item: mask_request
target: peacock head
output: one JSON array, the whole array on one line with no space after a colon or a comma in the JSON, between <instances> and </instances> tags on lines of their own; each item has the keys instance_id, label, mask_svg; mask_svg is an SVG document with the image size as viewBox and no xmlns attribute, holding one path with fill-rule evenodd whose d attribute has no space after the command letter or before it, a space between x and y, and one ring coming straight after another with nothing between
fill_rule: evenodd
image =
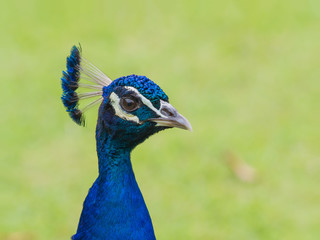
<instances>
[{"instance_id":1,"label":"peacock head","mask_svg":"<svg viewBox=\"0 0 320 240\"><path fill-rule=\"evenodd\" d=\"M119 78L112 81L96 67L81 56L81 49L74 46L71 51L70 55L67 59L67 72L63 72L62 83L62 87L63 91L62 100L67 111L72 119L81 126L85 124L83 113L89 108L101 102L99 109L97 128L97 134L108 135L121 146L126 147L134 147L156 132L168 128L176 127L192 131L190 123L170 104L167 96L160 87L148 78L144 76L131 75ZM99 97L80 110L79 105L79 100L91 97ZM92 89L96 90L92 92L81 92L79 88ZM91 83L83 83L83 80L89 82Z\"/></svg>"}]
</instances>

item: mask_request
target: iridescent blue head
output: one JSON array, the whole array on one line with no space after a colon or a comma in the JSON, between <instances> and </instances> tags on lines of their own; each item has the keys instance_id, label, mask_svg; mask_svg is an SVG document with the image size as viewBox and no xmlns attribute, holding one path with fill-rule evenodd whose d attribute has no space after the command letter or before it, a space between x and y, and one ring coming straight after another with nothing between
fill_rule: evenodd
<instances>
[{"instance_id":1,"label":"iridescent blue head","mask_svg":"<svg viewBox=\"0 0 320 240\"><path fill-rule=\"evenodd\" d=\"M109 135L113 140L117 142L117 146L130 147L134 147L151 135L166 128L176 127L184 129L191 130L191 126L187 119L182 116L169 102L168 97L159 86L145 76L132 75L121 77L112 81L96 67L82 57L80 51L77 47L73 47L71 54L67 59L67 72L63 72L62 83L63 93L62 100L72 119L80 125L84 125L83 111L97 103L101 103L99 110L97 129L97 133ZM82 111L79 107L79 100L90 97L100 97L93 102L88 104ZM96 90L93 92L86 92L78 93L79 87ZM92 83L80 83L80 79L86 80Z\"/></svg>"}]
</instances>

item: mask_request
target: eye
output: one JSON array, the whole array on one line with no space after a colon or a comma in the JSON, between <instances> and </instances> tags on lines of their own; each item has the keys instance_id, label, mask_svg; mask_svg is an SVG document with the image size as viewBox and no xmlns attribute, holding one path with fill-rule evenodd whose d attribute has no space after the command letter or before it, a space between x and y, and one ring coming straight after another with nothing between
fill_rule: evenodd
<instances>
[{"instance_id":1,"label":"eye","mask_svg":"<svg viewBox=\"0 0 320 240\"><path fill-rule=\"evenodd\" d=\"M130 96L125 96L120 99L120 104L122 108L126 111L130 112L136 110L138 107L139 109L140 104L139 100L137 98Z\"/></svg>"}]
</instances>

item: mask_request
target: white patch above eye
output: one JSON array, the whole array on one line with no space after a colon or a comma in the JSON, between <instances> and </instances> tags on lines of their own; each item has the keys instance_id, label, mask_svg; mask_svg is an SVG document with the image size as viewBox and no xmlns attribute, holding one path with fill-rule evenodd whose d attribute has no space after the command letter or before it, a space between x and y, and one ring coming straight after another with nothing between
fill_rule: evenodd
<instances>
[{"instance_id":1,"label":"white patch above eye","mask_svg":"<svg viewBox=\"0 0 320 240\"><path fill-rule=\"evenodd\" d=\"M136 88L129 86L125 86L126 89L133 91L137 94L144 105L145 105L153 111L160 117L167 118L167 116L163 115L159 110L154 107L150 100L149 100L140 93ZM165 103L162 99L161 101L160 99L161 105L164 103Z\"/></svg>"},{"instance_id":2,"label":"white patch above eye","mask_svg":"<svg viewBox=\"0 0 320 240\"><path fill-rule=\"evenodd\" d=\"M144 123L140 121L138 117L123 110L121 106L120 105L120 99L118 95L116 93L112 92L109 97L110 103L115 111L115 115L125 120L132 121L140 124ZM159 117L164 118L168 118L168 117L162 114L159 110L154 107L150 100L149 100L140 93L136 88L130 86L126 86L123 88L125 88L136 93L136 96L140 98L141 102L151 110L156 113ZM162 100L160 100L161 107L167 104L171 105L170 104Z\"/></svg>"},{"instance_id":3,"label":"white patch above eye","mask_svg":"<svg viewBox=\"0 0 320 240\"><path fill-rule=\"evenodd\" d=\"M137 123L140 124L140 121L138 117L134 115L128 113L123 110L120 105L120 99L116 93L112 92L109 97L110 103L112 106L115 112L115 116L116 115L121 118L125 120L132 121Z\"/></svg>"}]
</instances>

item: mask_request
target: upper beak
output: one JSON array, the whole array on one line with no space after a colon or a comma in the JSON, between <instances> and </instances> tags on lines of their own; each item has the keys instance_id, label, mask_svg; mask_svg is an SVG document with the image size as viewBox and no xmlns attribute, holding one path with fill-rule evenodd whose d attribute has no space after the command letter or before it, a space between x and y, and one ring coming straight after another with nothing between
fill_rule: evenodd
<instances>
[{"instance_id":1,"label":"upper beak","mask_svg":"<svg viewBox=\"0 0 320 240\"><path fill-rule=\"evenodd\" d=\"M157 126L175 127L187 130L192 131L192 127L188 120L175 109L172 105L167 102L161 100L160 112L160 116L157 118L152 118L147 120L150 121L157 123L156 127Z\"/></svg>"}]
</instances>

